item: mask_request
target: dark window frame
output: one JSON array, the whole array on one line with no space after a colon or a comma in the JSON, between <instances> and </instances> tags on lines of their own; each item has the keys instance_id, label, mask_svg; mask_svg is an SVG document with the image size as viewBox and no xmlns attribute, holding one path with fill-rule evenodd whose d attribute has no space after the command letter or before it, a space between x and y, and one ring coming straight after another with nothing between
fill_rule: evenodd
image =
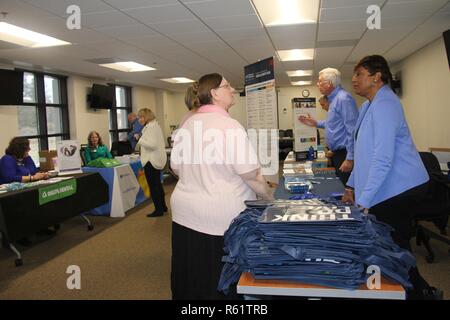
<instances>
[{"instance_id":1,"label":"dark window frame","mask_svg":"<svg viewBox=\"0 0 450 320\"><path fill-rule=\"evenodd\" d=\"M113 106L110 110L110 129L109 131L111 139L111 143L119 141L119 134L123 132L129 133L132 129L127 121L127 128L123 129L118 129L118 125L117 112L119 110L126 110L127 115L132 112L132 87L123 85L115 84L111 84L114 88L114 99ZM125 89L125 101L126 107L117 107L116 94L116 87L120 87Z\"/></svg>"},{"instance_id":2,"label":"dark window frame","mask_svg":"<svg viewBox=\"0 0 450 320\"><path fill-rule=\"evenodd\" d=\"M44 72L24 69L15 69L27 73L32 73L35 78L36 102L32 103L24 102L20 106L29 106L36 107L38 120L38 135L32 135L20 136L29 139L38 139L39 145L39 151L48 150L48 138L55 137L60 137L63 139L70 139L69 112L68 107L67 84L67 76ZM49 76L58 79L59 85L59 92L60 104L46 103L45 98L45 90L44 77ZM62 132L50 134L48 134L47 121L47 107L56 107L61 109L61 120Z\"/></svg>"}]
</instances>

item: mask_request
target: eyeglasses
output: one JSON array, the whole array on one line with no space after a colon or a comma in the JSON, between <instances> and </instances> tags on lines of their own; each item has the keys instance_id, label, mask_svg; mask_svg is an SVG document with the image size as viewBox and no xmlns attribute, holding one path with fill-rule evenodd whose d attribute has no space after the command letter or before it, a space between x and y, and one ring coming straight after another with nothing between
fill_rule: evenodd
<instances>
[{"instance_id":1,"label":"eyeglasses","mask_svg":"<svg viewBox=\"0 0 450 320\"><path fill-rule=\"evenodd\" d=\"M226 88L230 89L231 87L231 85L229 84L224 84L224 85L217 87L217 89L222 88Z\"/></svg>"}]
</instances>

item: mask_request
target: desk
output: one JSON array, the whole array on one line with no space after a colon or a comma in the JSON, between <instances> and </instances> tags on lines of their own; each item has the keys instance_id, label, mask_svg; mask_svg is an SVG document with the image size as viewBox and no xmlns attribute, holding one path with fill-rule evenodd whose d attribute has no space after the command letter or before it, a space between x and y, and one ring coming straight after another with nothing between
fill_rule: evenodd
<instances>
[{"instance_id":1,"label":"desk","mask_svg":"<svg viewBox=\"0 0 450 320\"><path fill-rule=\"evenodd\" d=\"M404 300L406 296L405 292L401 285L392 282L382 277L381 280L381 289L370 290L364 285L355 290L351 290L339 289L316 285L312 285L293 282L276 280L255 280L251 274L246 272L242 274L237 287L237 292L241 294L249 295L282 296L311 297L326 298L346 298L369 299L381 299Z\"/></svg>"},{"instance_id":2,"label":"desk","mask_svg":"<svg viewBox=\"0 0 450 320\"><path fill-rule=\"evenodd\" d=\"M140 161L130 163L110 168L82 167L83 172L98 172L107 184L109 192L109 201L105 204L91 210L90 214L95 215L99 215L115 217L124 217L126 212L149 198L149 190L143 169Z\"/></svg>"},{"instance_id":3,"label":"desk","mask_svg":"<svg viewBox=\"0 0 450 320\"><path fill-rule=\"evenodd\" d=\"M320 196L327 196L331 193L336 192L342 192L343 194L345 188L341 181L336 177L334 169L330 170L321 170L317 173L315 173L314 178L309 178L308 180L316 182L317 183L313 183L313 188L310 192ZM287 191L284 186L284 177L281 177L278 187L275 191L274 196L277 199L287 199L296 194L292 194Z\"/></svg>"},{"instance_id":4,"label":"desk","mask_svg":"<svg viewBox=\"0 0 450 320\"><path fill-rule=\"evenodd\" d=\"M55 184L37 186L17 191L8 192L0 195L0 230L2 234L2 239L17 255L16 266L22 263L20 254L12 244L14 241L33 234L48 227L55 225L98 206L108 201L108 192L107 185L99 174L93 173L87 174L80 174L73 176L76 181L76 190L75 194L40 205L39 202L39 189L48 187ZM92 226L88 220L89 225L91 230Z\"/></svg>"},{"instance_id":5,"label":"desk","mask_svg":"<svg viewBox=\"0 0 450 320\"><path fill-rule=\"evenodd\" d=\"M237 286L237 292L251 297L256 295L256 298L275 296L286 296L326 298L348 298L371 299L391 299L404 300L406 296L405 291L402 286L386 279L381 277L381 288L376 290L370 290L364 285L355 290L337 289L337 288L306 284L291 281L271 280L255 280L250 273L243 273L241 276ZM315 174L314 178L308 179L319 182L319 184L314 184L314 188L311 192L321 196L327 196L333 192L341 192L345 189L340 181L335 175L334 170L323 170ZM284 185L284 178L281 178L274 195L276 199L289 199L292 194L285 190Z\"/></svg>"}]
</instances>

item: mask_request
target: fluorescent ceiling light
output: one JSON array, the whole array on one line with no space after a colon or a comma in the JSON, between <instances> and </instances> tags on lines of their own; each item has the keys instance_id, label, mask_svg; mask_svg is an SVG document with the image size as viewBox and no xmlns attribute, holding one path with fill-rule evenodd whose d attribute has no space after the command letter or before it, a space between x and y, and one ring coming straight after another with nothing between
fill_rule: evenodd
<instances>
[{"instance_id":1,"label":"fluorescent ceiling light","mask_svg":"<svg viewBox=\"0 0 450 320\"><path fill-rule=\"evenodd\" d=\"M253 3L263 22L266 26L289 25L311 23L316 23L319 10L319 0L253 0Z\"/></svg>"},{"instance_id":2,"label":"fluorescent ceiling light","mask_svg":"<svg viewBox=\"0 0 450 320\"><path fill-rule=\"evenodd\" d=\"M101 66L125 72L137 72L146 71L157 70L154 68L150 67L134 62L130 61L127 61L123 62L116 62L112 63L100 64L100 66Z\"/></svg>"},{"instance_id":3,"label":"fluorescent ceiling light","mask_svg":"<svg viewBox=\"0 0 450 320\"><path fill-rule=\"evenodd\" d=\"M291 82L291 85L297 86L301 86L310 85L312 84L312 81L298 81L294 82Z\"/></svg>"},{"instance_id":4,"label":"fluorescent ceiling light","mask_svg":"<svg viewBox=\"0 0 450 320\"><path fill-rule=\"evenodd\" d=\"M314 54L314 49L294 49L290 50L278 50L277 52L282 62L283 61L292 61L309 60L313 60Z\"/></svg>"},{"instance_id":5,"label":"fluorescent ceiling light","mask_svg":"<svg viewBox=\"0 0 450 320\"><path fill-rule=\"evenodd\" d=\"M195 80L193 80L183 77L175 77L171 78L161 79L163 81L176 84L189 83L195 82Z\"/></svg>"},{"instance_id":6,"label":"fluorescent ceiling light","mask_svg":"<svg viewBox=\"0 0 450 320\"><path fill-rule=\"evenodd\" d=\"M299 77L308 76L312 76L313 71L311 70L296 70L294 71L287 71L287 75L290 77Z\"/></svg>"},{"instance_id":7,"label":"fluorescent ceiling light","mask_svg":"<svg viewBox=\"0 0 450 320\"><path fill-rule=\"evenodd\" d=\"M34 48L66 45L70 45L71 43L64 41L39 33L26 29L4 22L0 22L0 40L20 45Z\"/></svg>"}]
</instances>

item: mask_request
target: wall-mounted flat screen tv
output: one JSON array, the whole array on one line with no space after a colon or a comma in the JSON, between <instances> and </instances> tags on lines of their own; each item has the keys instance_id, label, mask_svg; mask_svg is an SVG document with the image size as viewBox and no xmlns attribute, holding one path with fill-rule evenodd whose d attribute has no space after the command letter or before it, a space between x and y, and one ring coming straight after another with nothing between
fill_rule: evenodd
<instances>
[{"instance_id":1,"label":"wall-mounted flat screen tv","mask_svg":"<svg viewBox=\"0 0 450 320\"><path fill-rule=\"evenodd\" d=\"M21 71L0 69L0 105L23 105L23 72Z\"/></svg>"},{"instance_id":2,"label":"wall-mounted flat screen tv","mask_svg":"<svg viewBox=\"0 0 450 320\"><path fill-rule=\"evenodd\" d=\"M113 86L94 84L93 83L91 93L89 96L89 102L90 108L97 109L110 109L113 107L114 99L114 88Z\"/></svg>"}]
</instances>

